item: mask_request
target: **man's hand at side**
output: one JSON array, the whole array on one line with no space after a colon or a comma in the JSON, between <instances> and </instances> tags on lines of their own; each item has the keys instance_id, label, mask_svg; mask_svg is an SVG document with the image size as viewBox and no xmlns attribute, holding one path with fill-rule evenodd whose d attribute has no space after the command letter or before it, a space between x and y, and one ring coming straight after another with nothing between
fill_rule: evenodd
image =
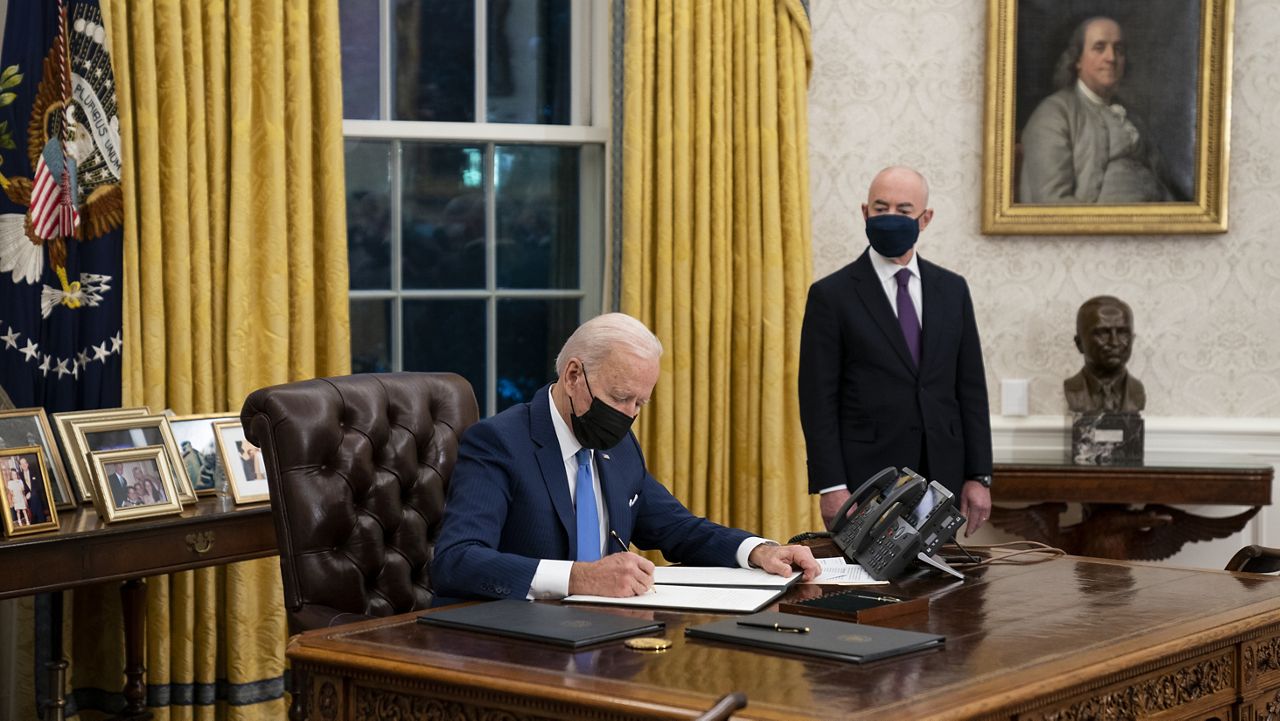
<instances>
[{"instance_id":1,"label":"man's hand at side","mask_svg":"<svg viewBox=\"0 0 1280 721\"><path fill-rule=\"evenodd\" d=\"M962 487L960 503L960 512L967 520L964 534L966 538L981 528L987 521L990 514L992 503L989 489L976 481L966 481Z\"/></svg>"},{"instance_id":2,"label":"man's hand at side","mask_svg":"<svg viewBox=\"0 0 1280 721\"><path fill-rule=\"evenodd\" d=\"M820 495L820 510L823 521L827 529L830 529L839 510L851 494L847 489L842 488L826 492ZM848 513L852 513L856 509L856 505L850 508Z\"/></svg>"},{"instance_id":3,"label":"man's hand at side","mask_svg":"<svg viewBox=\"0 0 1280 721\"><path fill-rule=\"evenodd\" d=\"M581 594L614 597L628 597L646 593L653 585L654 564L641 556L627 552L611 554L595 562L576 562L571 566L568 590L570 595Z\"/></svg>"},{"instance_id":4,"label":"man's hand at side","mask_svg":"<svg viewBox=\"0 0 1280 721\"><path fill-rule=\"evenodd\" d=\"M750 564L775 575L784 576L790 575L795 567L799 567L803 574L802 580L810 581L821 575L821 569L808 547L796 545L780 546L761 543L752 550L748 558Z\"/></svg>"}]
</instances>

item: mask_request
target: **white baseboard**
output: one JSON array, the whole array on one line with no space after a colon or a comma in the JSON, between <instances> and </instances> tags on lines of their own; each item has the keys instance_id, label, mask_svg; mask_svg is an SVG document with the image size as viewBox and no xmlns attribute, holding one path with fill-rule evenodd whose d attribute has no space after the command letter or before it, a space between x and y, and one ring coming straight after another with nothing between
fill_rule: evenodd
<instances>
[{"instance_id":1,"label":"white baseboard","mask_svg":"<svg viewBox=\"0 0 1280 721\"><path fill-rule=\"evenodd\" d=\"M1221 418L1145 417L1145 461L1151 465L1166 463L1183 464L1280 465L1280 418ZM1064 416L1040 416L1018 417L992 416L993 451L997 462L1060 462L1066 457L1070 433L1070 420ZM1238 534L1226 539L1188 544L1166 563L1177 565L1220 569L1241 546L1253 543L1280 547L1280 491L1273 480L1271 505L1263 508ZM1246 508L1238 506L1182 506L1185 510L1206 516L1235 515ZM991 543L1015 539L1000 531L983 528L969 541L979 543Z\"/></svg>"}]
</instances>

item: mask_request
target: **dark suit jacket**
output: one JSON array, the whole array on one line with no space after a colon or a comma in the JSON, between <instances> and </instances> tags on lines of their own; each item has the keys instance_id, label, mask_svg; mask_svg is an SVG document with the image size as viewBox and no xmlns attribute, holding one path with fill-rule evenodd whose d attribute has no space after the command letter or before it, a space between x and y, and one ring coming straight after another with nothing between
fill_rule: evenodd
<instances>
[{"instance_id":1,"label":"dark suit jacket","mask_svg":"<svg viewBox=\"0 0 1280 721\"><path fill-rule=\"evenodd\" d=\"M924 311L920 369L913 363L895 315L866 251L856 261L811 285L801 334L799 400L808 459L810 493L845 482L852 490L883 467L919 464L924 443L931 477L957 494L967 477L991 474L992 456L988 400L981 349L970 295L963 277L920 258L919 267Z\"/></svg>"},{"instance_id":2,"label":"dark suit jacket","mask_svg":"<svg viewBox=\"0 0 1280 721\"><path fill-rule=\"evenodd\" d=\"M127 497L127 489L128 485L123 476L117 473L108 474L109 483L114 503L118 507L123 504Z\"/></svg>"},{"instance_id":3,"label":"dark suit jacket","mask_svg":"<svg viewBox=\"0 0 1280 721\"><path fill-rule=\"evenodd\" d=\"M576 558L576 523L563 458L550 415L549 386L537 391L532 402L518 405L472 426L463 436L450 487L431 572L435 594L439 597L470 598L525 598L540 559L569 560ZM703 566L736 566L736 550L750 534L694 516L647 472L636 438L630 433L617 447L595 454L609 525L624 541L643 549L660 549L669 560Z\"/></svg>"}]
</instances>

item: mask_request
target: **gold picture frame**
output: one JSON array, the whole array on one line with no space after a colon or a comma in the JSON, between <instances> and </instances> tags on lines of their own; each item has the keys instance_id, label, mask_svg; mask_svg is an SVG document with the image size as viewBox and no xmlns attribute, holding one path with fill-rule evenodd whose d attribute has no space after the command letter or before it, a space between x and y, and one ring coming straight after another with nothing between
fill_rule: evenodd
<instances>
[{"instance_id":1,"label":"gold picture frame","mask_svg":"<svg viewBox=\"0 0 1280 721\"><path fill-rule=\"evenodd\" d=\"M76 445L85 460L84 475L77 478L77 483L88 489L92 480L88 462L90 454L103 451L154 446L160 446L165 450L170 477L181 503L194 503L197 497L188 479L166 416L156 415L118 417L105 419L79 419L71 421L70 428ZM73 475L79 471L73 469Z\"/></svg>"},{"instance_id":2,"label":"gold picture frame","mask_svg":"<svg viewBox=\"0 0 1280 721\"><path fill-rule=\"evenodd\" d=\"M78 501L72 489L55 434L44 409L39 407L0 411L0 450L39 445L43 453L46 473L49 477L55 507L60 510L76 507Z\"/></svg>"},{"instance_id":3,"label":"gold picture frame","mask_svg":"<svg viewBox=\"0 0 1280 721\"><path fill-rule=\"evenodd\" d=\"M41 445L0 449L0 512L4 537L12 537L59 529L59 519L57 510L53 503L53 493L48 474L45 470L47 466Z\"/></svg>"},{"instance_id":4,"label":"gold picture frame","mask_svg":"<svg viewBox=\"0 0 1280 721\"><path fill-rule=\"evenodd\" d=\"M81 480L89 477L88 467L85 453L78 445L71 427L74 422L84 420L93 420L150 415L150 409L145 407L98 409L52 413L51 420L66 458L66 468L69 473L69 480L81 503L92 503L93 497L88 487Z\"/></svg>"},{"instance_id":5,"label":"gold picture frame","mask_svg":"<svg viewBox=\"0 0 1280 721\"><path fill-rule=\"evenodd\" d=\"M988 0L985 91L982 232L987 234L1032 235L1173 234L1223 233L1228 228L1228 169L1234 0L1136 0L1122 5L1108 0L1063 3L1058 0ZM1105 127L1100 137L1083 118L1106 108L1074 94L1079 66L1069 61L1072 34L1087 18L1103 15L1114 19L1123 34L1125 64L1120 70L1119 90L1111 104L1113 125L1134 137L1131 155L1151 171L1142 189L1162 198L1148 202L1106 202L1108 176L1091 149L1107 144Z\"/></svg>"},{"instance_id":6,"label":"gold picture frame","mask_svg":"<svg viewBox=\"0 0 1280 721\"><path fill-rule=\"evenodd\" d=\"M222 461L227 472L230 490L236 504L266 501L270 498L265 473L265 465L258 448L245 439L243 428L239 420L217 422L213 424ZM248 470L251 466L255 469L251 478Z\"/></svg>"},{"instance_id":7,"label":"gold picture frame","mask_svg":"<svg viewBox=\"0 0 1280 721\"><path fill-rule=\"evenodd\" d=\"M142 447L90 452L88 457L95 508L106 523L139 518L180 513L183 509L173 479L176 475L170 463L168 450L160 444Z\"/></svg>"},{"instance_id":8,"label":"gold picture frame","mask_svg":"<svg viewBox=\"0 0 1280 721\"><path fill-rule=\"evenodd\" d=\"M198 496L216 495L218 485L226 485L226 467L219 450L213 425L217 421L238 421L238 415L230 413L213 413L169 417L170 425L189 480ZM189 450L185 444L190 444Z\"/></svg>"}]
</instances>

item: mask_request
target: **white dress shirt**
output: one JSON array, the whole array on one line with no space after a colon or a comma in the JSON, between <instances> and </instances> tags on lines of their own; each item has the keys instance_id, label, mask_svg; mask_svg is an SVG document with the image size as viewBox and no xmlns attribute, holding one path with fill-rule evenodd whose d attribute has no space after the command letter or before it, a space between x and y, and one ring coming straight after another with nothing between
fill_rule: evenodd
<instances>
[{"instance_id":1,"label":"white dress shirt","mask_svg":"<svg viewBox=\"0 0 1280 721\"><path fill-rule=\"evenodd\" d=\"M568 595L570 573L574 560L541 559L538 564L527 595L527 599L558 599ZM549 409L564 463L570 497L576 506L576 484L578 469L576 454L583 447L556 408L554 396L550 396ZM609 532L610 526L603 498L597 461L597 451L592 450L591 455L592 477L600 529L601 553L602 558L612 552L622 550ZM749 567L748 557L757 545L769 542L762 538L749 537L740 544L736 554L736 559L740 567Z\"/></svg>"}]
</instances>

